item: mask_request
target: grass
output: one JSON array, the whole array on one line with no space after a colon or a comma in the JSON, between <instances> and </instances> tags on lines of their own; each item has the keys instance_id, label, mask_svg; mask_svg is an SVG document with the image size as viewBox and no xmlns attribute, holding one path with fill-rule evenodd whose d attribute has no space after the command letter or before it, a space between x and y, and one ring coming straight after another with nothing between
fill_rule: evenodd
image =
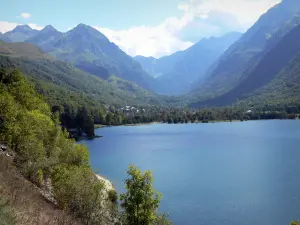
<instances>
[{"instance_id":1,"label":"grass","mask_svg":"<svg viewBox=\"0 0 300 225\"><path fill-rule=\"evenodd\" d=\"M68 213L59 208L54 204L46 199L41 193L41 190L23 177L15 167L12 159L4 154L0 154L0 194L1 198L0 205L0 225L12 225L16 224L29 225L35 224L56 225L81 225L82 223L74 218Z\"/></svg>"},{"instance_id":2,"label":"grass","mask_svg":"<svg viewBox=\"0 0 300 225\"><path fill-rule=\"evenodd\" d=\"M2 197L0 197L0 225L16 225L18 221L17 218L15 211L10 207L9 202L9 201Z\"/></svg>"}]
</instances>

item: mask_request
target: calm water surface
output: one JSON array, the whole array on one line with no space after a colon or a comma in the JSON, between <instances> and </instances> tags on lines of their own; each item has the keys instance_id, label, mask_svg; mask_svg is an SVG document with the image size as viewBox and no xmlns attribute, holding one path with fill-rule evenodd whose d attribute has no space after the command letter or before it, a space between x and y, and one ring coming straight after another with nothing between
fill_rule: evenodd
<instances>
[{"instance_id":1,"label":"calm water surface","mask_svg":"<svg viewBox=\"0 0 300 225\"><path fill-rule=\"evenodd\" d=\"M126 170L129 164L134 164L144 170L152 170L155 180L155 188L164 194L160 210L168 213L175 225L215 225L219 224L242 225L288 225L292 220L300 219L300 121L257 121L253 122L174 125L165 125L161 124L130 127L115 127L98 129L96 133L105 137L85 142L89 149L93 169L111 180L119 192L123 192L123 182L126 176Z\"/></svg>"}]
</instances>

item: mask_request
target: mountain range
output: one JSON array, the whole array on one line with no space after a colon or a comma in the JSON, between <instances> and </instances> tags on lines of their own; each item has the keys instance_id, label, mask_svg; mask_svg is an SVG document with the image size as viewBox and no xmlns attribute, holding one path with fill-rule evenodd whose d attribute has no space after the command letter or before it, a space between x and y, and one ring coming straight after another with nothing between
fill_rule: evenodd
<instances>
[{"instance_id":1,"label":"mountain range","mask_svg":"<svg viewBox=\"0 0 300 225\"><path fill-rule=\"evenodd\" d=\"M299 24L300 5L298 0L283 0L281 3L273 7L263 15L259 19L242 37L227 50L213 66L207 75L207 79L190 94L192 96L198 95L201 100L192 106L211 106L232 104L238 99L243 99L246 97L240 95L252 91L267 83L262 81L267 79L264 76L272 77L268 74L273 72L274 65L270 63L266 66L267 71L261 71L260 75L253 75L259 66L261 61L266 57L271 56L267 53L273 49L287 35ZM260 85L252 86L253 83L260 83ZM230 101L225 97L230 95ZM234 91L237 89L245 91ZM287 64L281 63L282 66ZM287 43L291 45L294 43ZM222 100L227 99L226 102Z\"/></svg>"},{"instance_id":2,"label":"mountain range","mask_svg":"<svg viewBox=\"0 0 300 225\"><path fill-rule=\"evenodd\" d=\"M75 100L77 104L88 104L92 105L107 104L120 104L159 105L164 104L162 98L142 88L136 84L128 81L123 80L115 76L111 75L105 80L80 70L68 63L58 60L42 51L36 46L30 43L7 43L0 41L0 69L8 69L17 68L31 80L36 86L40 87L40 91L49 97L49 101L54 103L69 99L70 102Z\"/></svg>"},{"instance_id":3,"label":"mountain range","mask_svg":"<svg viewBox=\"0 0 300 225\"><path fill-rule=\"evenodd\" d=\"M1 40L5 41L14 42L23 42L29 38L39 33L39 31L31 28L30 26L26 25L17 25L16 28L11 31L8 32L2 35Z\"/></svg>"},{"instance_id":4,"label":"mountain range","mask_svg":"<svg viewBox=\"0 0 300 225\"><path fill-rule=\"evenodd\" d=\"M287 82L290 83L295 78L290 76L292 75L300 76L296 73L300 73L299 67L297 70L299 61L300 47L299 36L300 38L300 25L299 25L280 40L278 44L277 44L263 55L255 66L250 68L247 76L240 81L238 85L229 91L215 98L204 100L201 104L213 106L221 106L233 104L238 99L242 100L249 97L248 95L255 91L261 95L270 94L271 91L274 95L272 101L277 100L278 94L284 90ZM300 89L299 80L290 85L294 87L297 85ZM272 85L263 91L259 88L266 88L265 85ZM278 81L279 79L282 85L278 85ZM285 71L290 71L293 73L288 73ZM278 87L275 89L274 89L276 85ZM272 100L269 98L265 100ZM273 87L273 90L269 89Z\"/></svg>"},{"instance_id":5,"label":"mountain range","mask_svg":"<svg viewBox=\"0 0 300 225\"><path fill-rule=\"evenodd\" d=\"M32 64L34 68L39 68L45 64L48 72L55 72L48 80L57 80L56 75L60 74L59 79L70 81L71 73L76 73L77 80L81 75L90 82L98 77L97 83L103 84L101 93L104 94L106 90L111 93L115 92L119 102L126 101L153 104L165 104L171 103L195 107L204 107L221 106L235 104L241 100L253 103L274 102L279 99L300 100L297 96L298 84L298 77L297 73L299 66L299 45L297 39L300 35L300 7L299 0L284 0L264 13L253 26L244 34L236 32L229 33L221 37L214 37L202 39L194 45L183 51L159 58L139 56L133 58L124 52L99 31L87 25L81 24L65 33L60 32L50 25L39 31L32 29L26 25L18 26L13 30L4 34L0 34L0 39L8 43L1 43L0 48L2 57L8 57L12 60L18 60L17 64L25 70ZM91 85L93 92L100 93L91 83L83 88L75 85L78 90L91 94L90 90L84 90ZM25 42L29 44L19 43L8 46L10 42ZM181 97L163 97L156 94L176 96ZM22 61L29 55L30 60L26 59L27 64ZM42 49L33 49L32 44ZM68 84L70 89L75 84ZM69 71L67 76L63 71ZM113 96L108 97L112 102Z\"/></svg>"},{"instance_id":6,"label":"mountain range","mask_svg":"<svg viewBox=\"0 0 300 225\"><path fill-rule=\"evenodd\" d=\"M13 30L4 34L2 37L2 41L21 42L28 42L34 44L39 47L44 51L60 60L68 62L80 69L96 76L106 79L111 75L114 75L126 80L134 82L145 89L150 90L154 82L154 78L147 74L142 68L139 63L125 53L116 45L108 40L102 33L91 27L80 23L77 27L65 33L60 32L50 25L39 31L32 29L27 25L19 25Z\"/></svg>"},{"instance_id":7,"label":"mountain range","mask_svg":"<svg viewBox=\"0 0 300 225\"><path fill-rule=\"evenodd\" d=\"M57 31L53 26L49 25L45 27L40 31L32 29L27 25L19 25L13 30L4 34L1 39L7 42L27 42L38 46L44 51L60 60L68 62L80 69L91 74L107 79L111 74L126 80L131 81L139 85L143 88L160 94L171 95L180 95L188 92L195 83L202 79L208 67L233 43L242 35L234 32L221 37L215 38L203 39L191 47L184 51L177 52L169 56L166 56L159 59L138 56L133 59L112 42L100 32L92 27L82 24L65 33Z\"/></svg>"},{"instance_id":8,"label":"mountain range","mask_svg":"<svg viewBox=\"0 0 300 225\"><path fill-rule=\"evenodd\" d=\"M143 67L148 73L157 78L158 82L156 89L157 93L169 95L181 95L189 92L194 84L203 80L208 68L212 65L215 60L217 60L224 51L241 37L242 34L237 32L233 32L220 37L204 38L186 50L177 52L171 55L156 59L152 57L146 57L138 56L134 58L140 62Z\"/></svg>"}]
</instances>

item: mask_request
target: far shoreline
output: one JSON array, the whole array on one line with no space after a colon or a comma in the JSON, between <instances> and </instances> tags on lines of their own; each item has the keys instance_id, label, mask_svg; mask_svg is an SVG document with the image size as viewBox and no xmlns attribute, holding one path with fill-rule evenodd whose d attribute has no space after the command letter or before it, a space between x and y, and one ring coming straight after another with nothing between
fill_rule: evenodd
<instances>
[{"instance_id":1,"label":"far shoreline","mask_svg":"<svg viewBox=\"0 0 300 225\"><path fill-rule=\"evenodd\" d=\"M163 124L170 125L174 125L193 124L205 124L224 123L235 123L239 122L244 123L242 122L259 121L295 121L300 120L299 118L295 118L297 119L271 119L253 120L242 120L244 121L238 120L231 120L233 121L227 120L221 120L207 121L199 122L199 121L192 123L191 122L187 123L167 123L159 122L143 123L131 124L113 125L107 125L95 124L95 129L98 129L110 127L131 127L147 125Z\"/></svg>"}]
</instances>

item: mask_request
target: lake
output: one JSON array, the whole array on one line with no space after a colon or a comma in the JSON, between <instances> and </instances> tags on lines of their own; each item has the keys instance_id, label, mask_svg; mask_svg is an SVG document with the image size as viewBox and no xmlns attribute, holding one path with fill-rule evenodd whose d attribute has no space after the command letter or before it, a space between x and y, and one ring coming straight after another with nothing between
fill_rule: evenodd
<instances>
[{"instance_id":1,"label":"lake","mask_svg":"<svg viewBox=\"0 0 300 225\"><path fill-rule=\"evenodd\" d=\"M119 192L123 192L123 182L126 177L126 171L129 164L134 164L144 170L152 170L155 181L154 187L163 194L160 210L169 214L175 225L218 225L222 224L239 225L288 225L293 220L300 219L300 121L252 121L246 122L199 124L184 124L174 125L162 124L135 126L108 127L95 130L97 134L105 137L84 142L89 148L91 164L94 170L112 181Z\"/></svg>"}]
</instances>

